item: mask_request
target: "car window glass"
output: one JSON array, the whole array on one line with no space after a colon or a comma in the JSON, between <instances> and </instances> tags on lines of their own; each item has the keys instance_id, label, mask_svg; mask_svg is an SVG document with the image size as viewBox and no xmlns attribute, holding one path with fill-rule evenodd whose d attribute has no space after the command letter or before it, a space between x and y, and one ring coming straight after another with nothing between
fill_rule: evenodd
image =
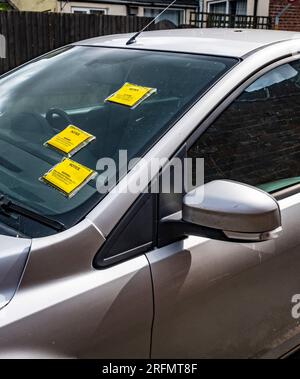
<instances>
[{"instance_id":1,"label":"car window glass","mask_svg":"<svg viewBox=\"0 0 300 379\"><path fill-rule=\"evenodd\" d=\"M205 183L218 179L231 179L262 188L268 192L274 192L300 182L300 61L291 63L283 65L265 74L246 89L221 115L196 142L188 152L190 157L200 157L205 159Z\"/></svg>"},{"instance_id":2,"label":"car window glass","mask_svg":"<svg viewBox=\"0 0 300 379\"><path fill-rule=\"evenodd\" d=\"M120 178L128 172L128 162L134 158L141 157L152 147L184 112L223 75L239 61L235 58L219 57L191 54L119 48L108 48L93 46L68 46L37 59L1 77L0 118L0 146L2 153L0 164L0 192L16 202L43 215L60 222L69 227L81 220L108 192L98 190L108 181L109 170L99 168L99 159L111 159L117 168L110 177L117 178L111 189ZM39 180L61 161L64 155L57 149L49 148L49 141L66 129L70 124L93 136L93 142L86 144L71 157L75 162L97 171L98 177L94 177L84 186L80 187L81 182L74 188L81 188L73 197L65 197L57 190L56 181L52 187ZM132 108L121 103L107 102L107 98L119 91L127 82L141 88L146 87L155 90L150 96L145 96L138 105ZM15 221L11 219L13 228L31 236L32 231L27 220ZM63 173L54 174L62 180L58 183L72 183L73 177L69 180L68 174ZM119 162L119 150L126 151L128 157ZM0 216L0 221L7 222L7 218Z\"/></svg>"}]
</instances>

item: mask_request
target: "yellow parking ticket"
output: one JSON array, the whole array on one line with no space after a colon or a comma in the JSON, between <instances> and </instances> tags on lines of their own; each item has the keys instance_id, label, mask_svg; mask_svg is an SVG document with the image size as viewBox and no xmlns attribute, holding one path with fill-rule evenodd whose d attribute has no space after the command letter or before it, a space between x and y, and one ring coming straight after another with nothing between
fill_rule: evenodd
<instances>
[{"instance_id":1,"label":"yellow parking ticket","mask_svg":"<svg viewBox=\"0 0 300 379\"><path fill-rule=\"evenodd\" d=\"M96 172L95 171L72 160L68 158L64 158L62 161L48 171L41 179L45 183L53 187L62 193L69 198L79 191L83 186L96 176Z\"/></svg>"},{"instance_id":2,"label":"yellow parking ticket","mask_svg":"<svg viewBox=\"0 0 300 379\"><path fill-rule=\"evenodd\" d=\"M96 138L88 133L73 125L69 125L69 126L46 142L45 146L53 148L61 153L62 153L69 157L73 155L93 140Z\"/></svg>"},{"instance_id":3,"label":"yellow parking ticket","mask_svg":"<svg viewBox=\"0 0 300 379\"><path fill-rule=\"evenodd\" d=\"M116 92L112 95L107 98L106 101L116 103L127 106L133 108L138 105L152 94L157 91L155 88L145 87L133 84L127 82Z\"/></svg>"}]
</instances>

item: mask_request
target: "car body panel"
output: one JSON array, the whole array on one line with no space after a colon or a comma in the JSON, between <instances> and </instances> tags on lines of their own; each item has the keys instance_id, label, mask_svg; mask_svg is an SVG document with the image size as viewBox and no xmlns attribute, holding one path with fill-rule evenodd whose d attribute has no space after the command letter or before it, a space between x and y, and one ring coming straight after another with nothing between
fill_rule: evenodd
<instances>
[{"instance_id":1,"label":"car body panel","mask_svg":"<svg viewBox=\"0 0 300 379\"><path fill-rule=\"evenodd\" d=\"M291 297L299 291L300 285L299 269L300 265L300 236L299 232L300 218L300 195L298 194L289 199L280 201L284 231L277 240L255 243L244 243L224 242L197 237L190 237L185 240L147 254L151 267L154 285L155 303L155 320L153 333L152 358L247 358L262 357L276 348L273 356L278 358L287 352L285 344L292 336L296 338L294 346L300 342L299 322L291 317Z\"/></svg>"},{"instance_id":2,"label":"car body panel","mask_svg":"<svg viewBox=\"0 0 300 379\"><path fill-rule=\"evenodd\" d=\"M199 54L208 54L226 56L242 57L256 50L275 43L279 43L291 39L300 39L300 33L294 33L282 31L261 30L239 29L224 29L220 28L198 29L170 30L166 30L146 32L141 33L136 40L136 42L130 45L125 44L132 36L132 34L123 34L98 37L75 43L79 45L106 46L115 47L124 47L134 49L145 49L183 52Z\"/></svg>"},{"instance_id":3,"label":"car body panel","mask_svg":"<svg viewBox=\"0 0 300 379\"><path fill-rule=\"evenodd\" d=\"M150 351L150 335L153 312L152 289L149 266L144 255L105 270L95 270L92 266L92 260L105 240L91 223L86 220L63 233L33 241L30 256L22 282L16 295L0 314L0 358L8 357L21 358L52 358L56 357L67 358L101 357L114 358L148 358Z\"/></svg>"},{"instance_id":4,"label":"car body panel","mask_svg":"<svg viewBox=\"0 0 300 379\"><path fill-rule=\"evenodd\" d=\"M28 257L31 244L31 240L27 239L15 238L1 235L0 238L1 251L0 258L0 309L7 305L14 295L17 289L21 279L25 266Z\"/></svg>"}]
</instances>

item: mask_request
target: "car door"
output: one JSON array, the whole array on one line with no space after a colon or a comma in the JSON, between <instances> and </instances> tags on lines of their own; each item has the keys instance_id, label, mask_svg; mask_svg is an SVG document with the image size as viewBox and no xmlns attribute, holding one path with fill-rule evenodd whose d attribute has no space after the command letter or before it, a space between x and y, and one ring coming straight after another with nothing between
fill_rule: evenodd
<instances>
[{"instance_id":1,"label":"car door","mask_svg":"<svg viewBox=\"0 0 300 379\"><path fill-rule=\"evenodd\" d=\"M300 90L300 60L291 59L276 63L277 68L265 69L265 73L237 91L238 95L230 105L218 115L205 131L203 124L187 142L189 158L204 157L205 174L204 179L206 183L216 179L229 179L252 185L269 192L278 200L282 216L283 231L277 239L263 242L249 243L214 240L206 236L200 237L192 236L180 241L169 241L147 254L151 267L154 288L155 312L152 341L152 358L220 358L279 357L300 345L300 333L299 320L294 318L292 297L300 291ZM158 235L159 240L165 237Z\"/></svg>"}]
</instances>

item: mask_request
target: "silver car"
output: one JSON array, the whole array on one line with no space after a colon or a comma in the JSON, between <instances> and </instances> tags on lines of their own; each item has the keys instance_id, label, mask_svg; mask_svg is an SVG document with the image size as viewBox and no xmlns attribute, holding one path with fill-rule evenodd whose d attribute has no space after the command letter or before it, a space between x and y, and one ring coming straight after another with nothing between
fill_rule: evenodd
<instances>
[{"instance_id":1,"label":"silver car","mask_svg":"<svg viewBox=\"0 0 300 379\"><path fill-rule=\"evenodd\" d=\"M146 32L130 40L132 35L106 36L72 44L45 55L4 75L0 79L0 335L0 358L225 358L286 357L300 347L300 128L300 34L273 31L194 29ZM188 184L180 192L175 187L176 164ZM167 171L170 185L167 190L160 180Z\"/></svg>"}]
</instances>

